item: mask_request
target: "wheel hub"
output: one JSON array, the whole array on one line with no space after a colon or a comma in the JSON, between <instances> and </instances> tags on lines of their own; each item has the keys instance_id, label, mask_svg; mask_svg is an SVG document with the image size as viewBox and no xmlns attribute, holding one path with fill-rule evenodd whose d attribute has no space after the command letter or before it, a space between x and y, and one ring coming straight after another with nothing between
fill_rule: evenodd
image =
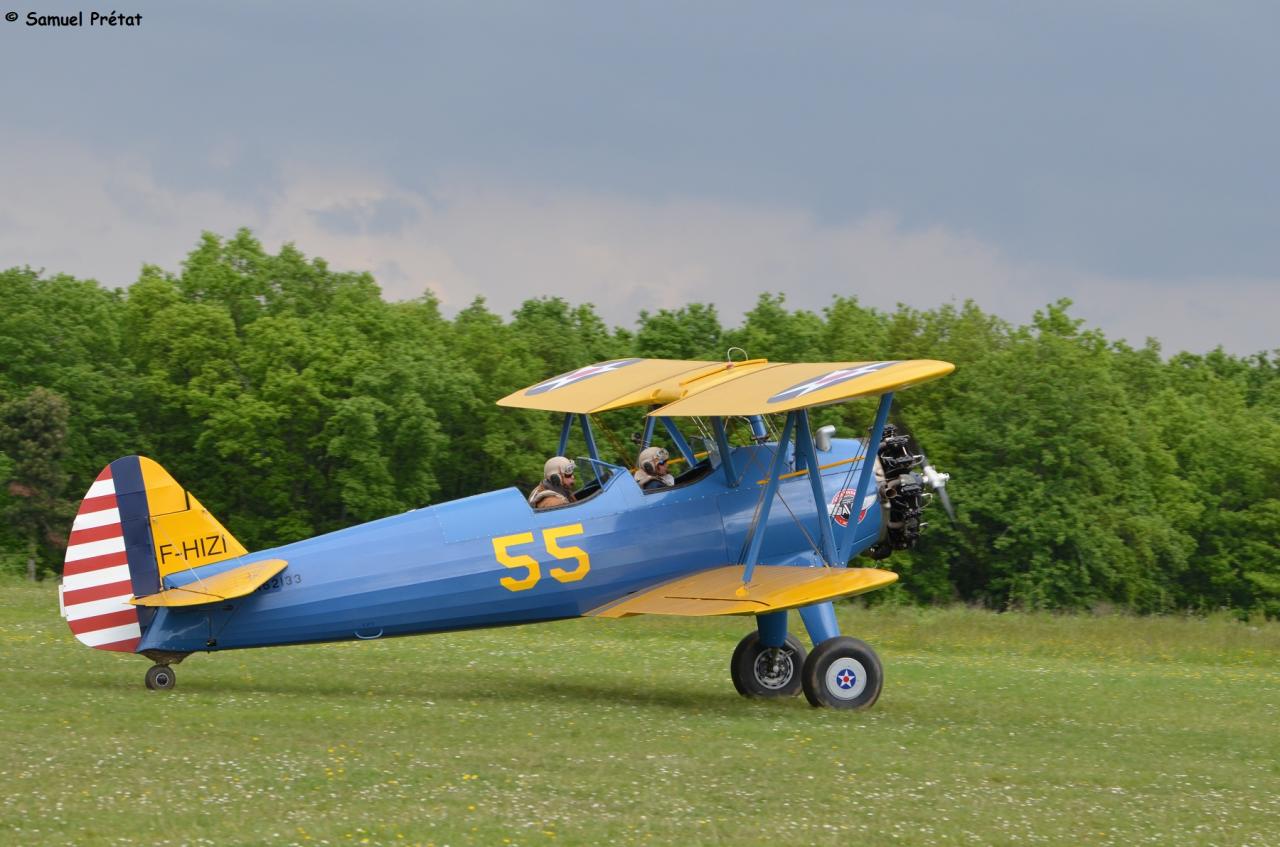
<instances>
[{"instance_id":1,"label":"wheel hub","mask_svg":"<svg viewBox=\"0 0 1280 847\"><path fill-rule=\"evenodd\" d=\"M789 650L781 648L772 648L762 651L756 660L754 669L757 682L766 689L777 690L784 688L792 679L795 673L795 665Z\"/></svg>"},{"instance_id":2,"label":"wheel hub","mask_svg":"<svg viewBox=\"0 0 1280 847\"><path fill-rule=\"evenodd\" d=\"M867 685L867 673L862 663L856 659L845 656L837 659L828 667L825 677L826 686L832 696L841 700L851 700L862 694Z\"/></svg>"}]
</instances>

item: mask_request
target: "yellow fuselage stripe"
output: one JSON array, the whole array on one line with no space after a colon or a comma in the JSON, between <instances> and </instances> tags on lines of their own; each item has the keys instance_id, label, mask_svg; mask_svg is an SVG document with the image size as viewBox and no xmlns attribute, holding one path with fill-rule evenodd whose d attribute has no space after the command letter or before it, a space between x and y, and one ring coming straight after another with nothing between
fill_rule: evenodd
<instances>
[{"instance_id":1,"label":"yellow fuselage stripe","mask_svg":"<svg viewBox=\"0 0 1280 847\"><path fill-rule=\"evenodd\" d=\"M859 461L865 458L865 454L849 459L818 466L820 471ZM779 481L806 475L809 473L808 469L792 472L778 476ZM769 478L758 480L757 485L763 485L769 483Z\"/></svg>"}]
</instances>

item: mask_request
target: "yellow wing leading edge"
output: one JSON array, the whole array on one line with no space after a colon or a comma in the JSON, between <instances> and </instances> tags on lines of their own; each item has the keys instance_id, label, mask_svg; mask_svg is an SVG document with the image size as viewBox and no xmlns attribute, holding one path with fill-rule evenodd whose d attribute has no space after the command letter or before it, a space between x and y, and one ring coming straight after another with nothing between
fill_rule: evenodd
<instances>
[{"instance_id":1,"label":"yellow wing leading edge","mask_svg":"<svg viewBox=\"0 0 1280 847\"><path fill-rule=\"evenodd\" d=\"M725 565L696 573L628 596L588 612L589 616L617 618L640 614L655 614L685 616L755 615L801 607L867 592L892 584L899 578L895 572L871 568L840 568L764 565L755 567L750 583L744 585L742 565Z\"/></svg>"},{"instance_id":2,"label":"yellow wing leading edge","mask_svg":"<svg viewBox=\"0 0 1280 847\"><path fill-rule=\"evenodd\" d=\"M497 402L503 406L569 413L595 413L637 405L656 405L653 416L722 416L782 413L902 389L947 375L955 369L951 363L935 360L906 360L811 363L771 363L763 359L734 362L718 362L634 358L591 364L513 393Z\"/></svg>"},{"instance_id":3,"label":"yellow wing leading edge","mask_svg":"<svg viewBox=\"0 0 1280 847\"><path fill-rule=\"evenodd\" d=\"M942 377L954 371L954 364L935 360L903 360L899 361L776 364L767 368L743 374L731 381L708 386L651 413L664 416L724 416L780 413L832 404L859 397L879 395Z\"/></svg>"},{"instance_id":4,"label":"yellow wing leading edge","mask_svg":"<svg viewBox=\"0 0 1280 847\"><path fill-rule=\"evenodd\" d=\"M595 363L557 376L512 393L496 402L501 406L570 413L592 413L605 408L618 408L617 402L621 397L635 396L634 404L650 402L644 398L669 381L689 377L719 366L723 363L699 361L632 358Z\"/></svg>"}]
</instances>

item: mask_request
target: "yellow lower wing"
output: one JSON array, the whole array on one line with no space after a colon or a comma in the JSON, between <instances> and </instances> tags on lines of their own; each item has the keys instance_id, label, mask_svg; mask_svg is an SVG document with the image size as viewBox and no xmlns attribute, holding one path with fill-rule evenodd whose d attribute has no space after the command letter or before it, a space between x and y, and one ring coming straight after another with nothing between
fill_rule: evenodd
<instances>
[{"instance_id":1,"label":"yellow lower wing","mask_svg":"<svg viewBox=\"0 0 1280 847\"><path fill-rule=\"evenodd\" d=\"M700 616L758 614L806 606L842 597L856 595L889 585L897 580L897 574L889 571L869 568L840 568L785 566L757 566L748 585L742 583L743 568L739 565L729 565L704 571L633 594L590 611L587 615L612 618L641 614Z\"/></svg>"},{"instance_id":2,"label":"yellow lower wing","mask_svg":"<svg viewBox=\"0 0 1280 847\"><path fill-rule=\"evenodd\" d=\"M267 559L248 563L210 577L199 579L182 587L165 589L155 594L132 598L129 602L137 606L166 607L202 605L240 597L251 593L287 567L287 561L282 559Z\"/></svg>"}]
</instances>

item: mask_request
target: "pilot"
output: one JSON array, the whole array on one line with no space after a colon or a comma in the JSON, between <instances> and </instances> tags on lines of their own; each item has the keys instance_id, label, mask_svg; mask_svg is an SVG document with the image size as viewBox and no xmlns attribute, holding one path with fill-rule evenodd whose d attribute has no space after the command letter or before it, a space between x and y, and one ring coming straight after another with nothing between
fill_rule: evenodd
<instances>
[{"instance_id":1,"label":"pilot","mask_svg":"<svg viewBox=\"0 0 1280 847\"><path fill-rule=\"evenodd\" d=\"M655 446L650 446L641 451L638 458L638 467L634 474L635 479L644 491L657 490L673 486L675 482L672 474L668 472L668 464L669 454L666 449Z\"/></svg>"},{"instance_id":2,"label":"pilot","mask_svg":"<svg viewBox=\"0 0 1280 847\"><path fill-rule=\"evenodd\" d=\"M534 509L545 509L576 502L573 491L575 468L573 461L561 456L556 456L547 460L544 466L544 479L538 484L527 500Z\"/></svg>"}]
</instances>

